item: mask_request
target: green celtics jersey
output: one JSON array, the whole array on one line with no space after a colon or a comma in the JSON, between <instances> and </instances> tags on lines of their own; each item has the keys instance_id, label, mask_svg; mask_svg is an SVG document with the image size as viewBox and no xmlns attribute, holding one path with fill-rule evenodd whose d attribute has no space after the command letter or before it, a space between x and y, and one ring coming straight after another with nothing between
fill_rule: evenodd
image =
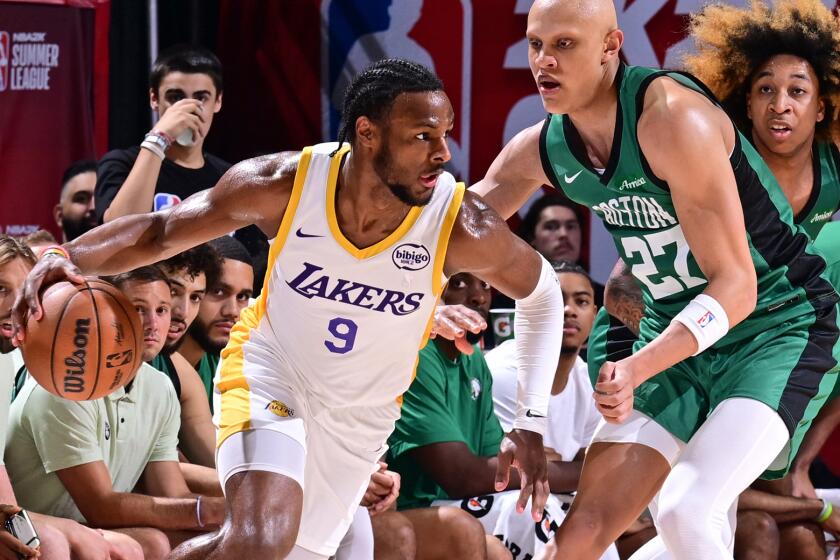
<instances>
[{"instance_id":1,"label":"green celtics jersey","mask_svg":"<svg viewBox=\"0 0 840 560\"><path fill-rule=\"evenodd\" d=\"M594 168L586 153L584 144L572 121L565 115L549 115L543 127L540 144L542 164L550 181L571 199L592 209L602 220L613 238L620 255L642 287L648 324L660 332L689 301L705 289L707 282L688 246L679 222L667 183L653 174L637 141L637 125L647 88L653 80L665 76L714 99L701 83L690 75L622 65L617 75L618 104L613 144L606 169L602 172ZM758 297L756 309L747 319L733 328L716 346L749 338L766 329L768 321L784 321L822 306L835 304L837 293L821 275L825 268L825 261L810 245L809 237L795 224L789 204L769 169L749 142L738 132L730 159L743 209L748 242L758 281Z\"/></svg>"},{"instance_id":2,"label":"green celtics jersey","mask_svg":"<svg viewBox=\"0 0 840 560\"><path fill-rule=\"evenodd\" d=\"M834 213L840 208L840 152L833 142L814 142L813 155L813 188L810 196L805 206L795 218L795 222L803 227L813 240L817 235L825 224L829 222Z\"/></svg>"}]
</instances>

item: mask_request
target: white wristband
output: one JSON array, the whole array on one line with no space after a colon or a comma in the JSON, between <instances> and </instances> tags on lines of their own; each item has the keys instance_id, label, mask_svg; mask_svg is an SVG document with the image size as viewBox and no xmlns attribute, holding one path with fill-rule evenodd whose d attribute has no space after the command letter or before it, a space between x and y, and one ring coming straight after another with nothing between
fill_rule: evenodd
<instances>
[{"instance_id":1,"label":"white wristband","mask_svg":"<svg viewBox=\"0 0 840 560\"><path fill-rule=\"evenodd\" d=\"M150 151L160 158L161 160L165 159L165 153L158 144L154 142L147 138L147 139L142 142L140 146Z\"/></svg>"},{"instance_id":2,"label":"white wristband","mask_svg":"<svg viewBox=\"0 0 840 560\"><path fill-rule=\"evenodd\" d=\"M706 294L699 294L679 313L672 320L682 324L690 331L697 341L698 349L694 355L698 355L725 336L729 330L729 322L727 314L721 305L712 297Z\"/></svg>"}]
</instances>

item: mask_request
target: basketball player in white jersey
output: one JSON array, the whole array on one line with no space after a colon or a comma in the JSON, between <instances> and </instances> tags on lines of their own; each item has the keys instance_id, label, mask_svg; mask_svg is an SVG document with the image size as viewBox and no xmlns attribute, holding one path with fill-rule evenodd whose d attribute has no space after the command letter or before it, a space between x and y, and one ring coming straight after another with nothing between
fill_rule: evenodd
<instances>
[{"instance_id":1,"label":"basketball player in white jersey","mask_svg":"<svg viewBox=\"0 0 840 560\"><path fill-rule=\"evenodd\" d=\"M412 380L418 349L426 341L435 304L449 274L471 272L517 300L516 328L520 367L517 419L503 442L497 462L496 489L507 486L510 465L518 469L523 488L518 509L523 512L530 497L533 519L540 520L548 491L542 437L562 325L562 298L554 271L535 251L511 233L496 213L441 169L450 157L446 137L453 124L453 109L437 77L419 64L390 58L370 66L347 89L340 142L248 160L233 167L214 188L190 197L178 206L155 213L127 216L95 229L63 247L69 257L51 256L39 262L28 278L16 310L17 338L25 337L22 320L27 308L40 319L39 291L57 280L81 281L81 274L113 274L170 256L238 228L256 224L273 239L264 291L233 328L216 381L218 439L217 468L227 499L227 518L217 532L186 543L170 556L177 559L326 558L334 553L356 510L400 412L399 399ZM201 501L195 501L195 514L202 525ZM484 558L485 550L477 550L474 558Z\"/></svg>"}]
</instances>

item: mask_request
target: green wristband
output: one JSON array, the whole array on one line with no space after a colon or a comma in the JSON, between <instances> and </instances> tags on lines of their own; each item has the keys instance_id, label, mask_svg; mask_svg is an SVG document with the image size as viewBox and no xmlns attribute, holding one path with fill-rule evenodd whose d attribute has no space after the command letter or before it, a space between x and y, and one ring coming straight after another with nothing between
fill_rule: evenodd
<instances>
[{"instance_id":1,"label":"green wristband","mask_svg":"<svg viewBox=\"0 0 840 560\"><path fill-rule=\"evenodd\" d=\"M815 521L818 523L823 523L829 519L833 512L833 507L832 503L827 501L823 500L823 507L821 512Z\"/></svg>"}]
</instances>

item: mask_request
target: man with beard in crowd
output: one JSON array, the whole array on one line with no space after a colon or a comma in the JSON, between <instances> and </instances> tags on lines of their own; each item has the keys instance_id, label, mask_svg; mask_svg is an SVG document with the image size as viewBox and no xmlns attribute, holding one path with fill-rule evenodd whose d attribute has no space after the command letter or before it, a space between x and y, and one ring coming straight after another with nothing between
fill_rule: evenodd
<instances>
[{"instance_id":1,"label":"man with beard in crowd","mask_svg":"<svg viewBox=\"0 0 840 560\"><path fill-rule=\"evenodd\" d=\"M201 303L194 321L189 326L178 351L198 373L204 385L208 399L212 410L213 379L219 360L220 351L227 345L230 335L230 330L239 318L239 314L248 304L253 292L254 269L250 255L242 243L230 236L223 236L208 243L216 252L221 260L217 282L207 284L207 292Z\"/></svg>"},{"instance_id":2,"label":"man with beard in crowd","mask_svg":"<svg viewBox=\"0 0 840 560\"><path fill-rule=\"evenodd\" d=\"M220 258L208 244L202 244L159 263L159 267L167 277L172 297L171 320L163 349L149 364L168 375L173 384L181 406L181 425L179 433L179 448L189 462L208 467L215 467L215 433L204 383L194 367L177 351L183 341L189 327L195 319L207 291L207 284L215 285L221 270ZM194 479L185 472L192 489Z\"/></svg>"},{"instance_id":3,"label":"man with beard in crowd","mask_svg":"<svg viewBox=\"0 0 840 560\"><path fill-rule=\"evenodd\" d=\"M56 224L61 228L63 235L62 243L73 240L97 225L97 220L94 208L94 190L97 178L97 162L92 160L84 160L73 163L64 173L61 183L62 187L59 201L53 209L53 213Z\"/></svg>"}]
</instances>

